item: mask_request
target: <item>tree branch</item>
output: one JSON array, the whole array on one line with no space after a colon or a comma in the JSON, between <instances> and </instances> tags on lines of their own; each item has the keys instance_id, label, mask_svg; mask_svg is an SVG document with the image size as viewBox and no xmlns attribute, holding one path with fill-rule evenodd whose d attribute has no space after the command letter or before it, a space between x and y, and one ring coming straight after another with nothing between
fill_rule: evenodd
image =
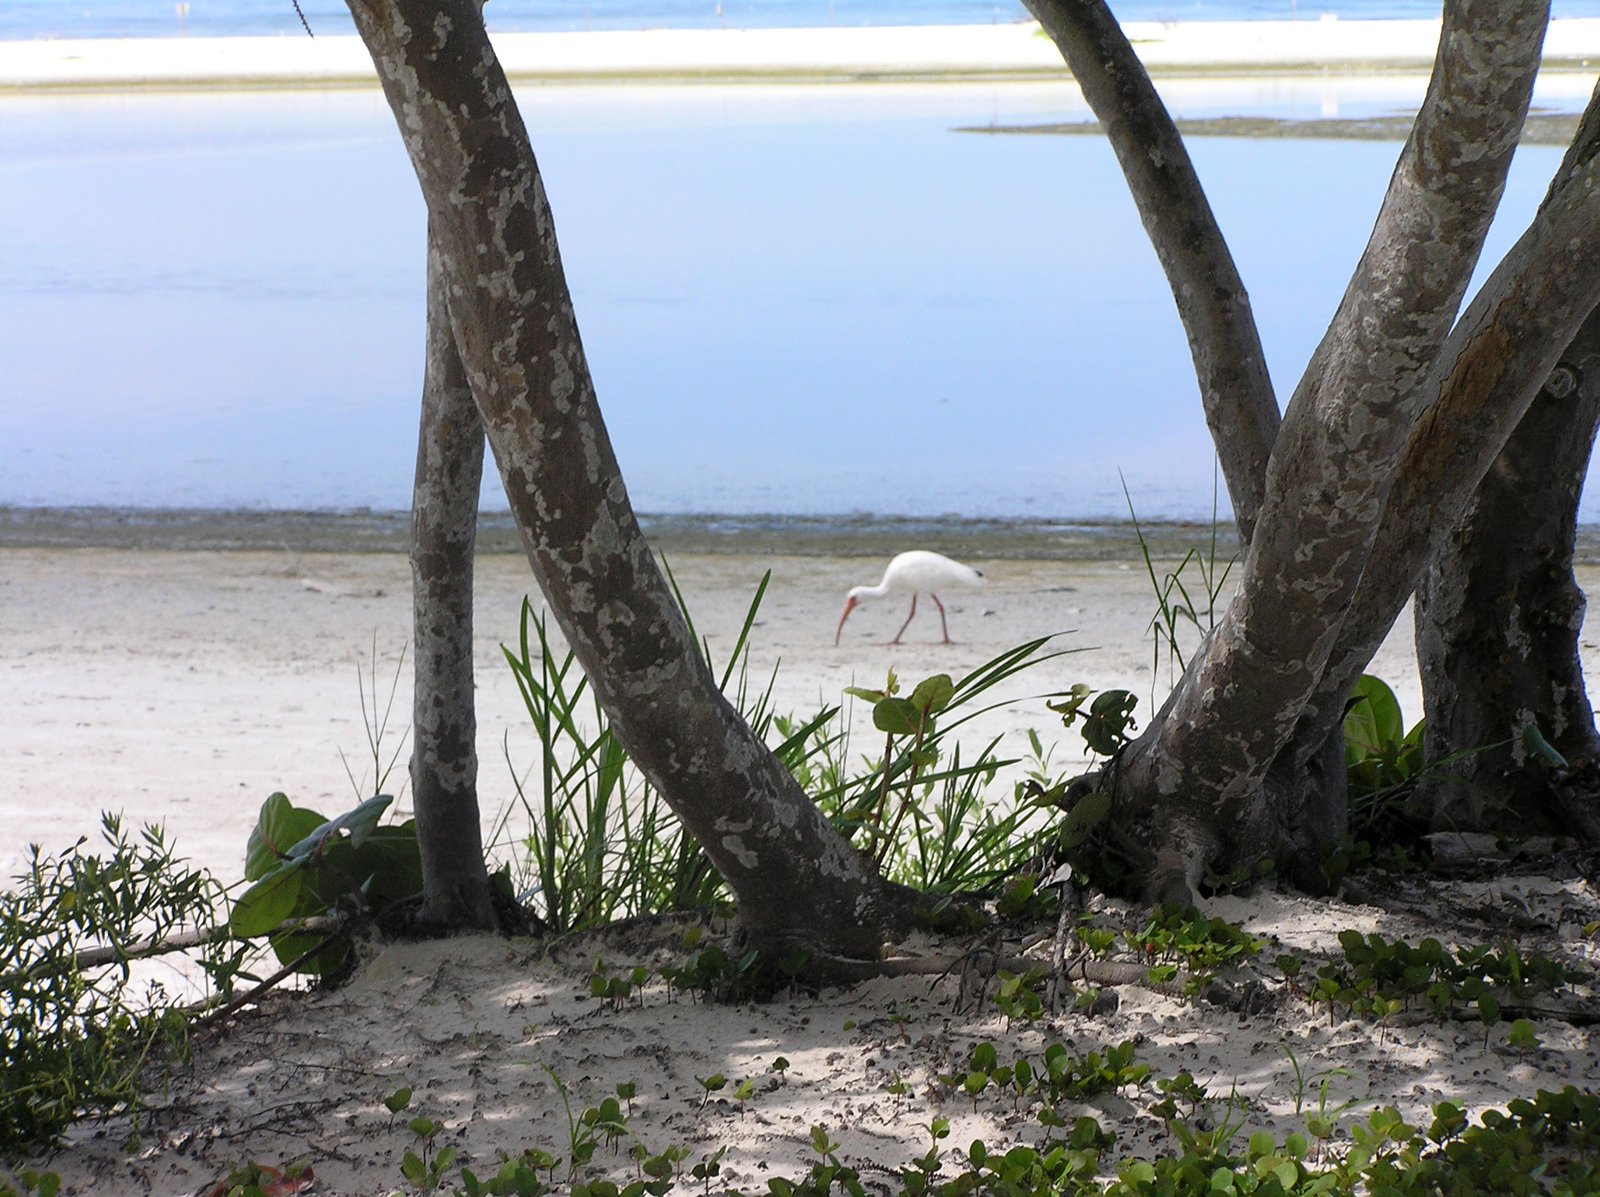
<instances>
[{"instance_id":1,"label":"tree branch","mask_svg":"<svg viewBox=\"0 0 1600 1197\"><path fill-rule=\"evenodd\" d=\"M1289 432L1361 451L1362 495L1386 488L1388 474L1413 421L1429 398L1416 384L1427 374L1457 314L1503 191L1507 172L1524 124L1548 18L1549 0L1448 0L1428 92L1389 184L1372 233L1336 313L1291 403Z\"/></svg>"},{"instance_id":2,"label":"tree branch","mask_svg":"<svg viewBox=\"0 0 1600 1197\"><path fill-rule=\"evenodd\" d=\"M1177 128L1119 25L1102 0L1024 0L1059 49L1116 154L1153 247L1166 274L1188 340L1206 416L1232 502L1242 542L1249 543L1264 499L1267 463L1281 420L1248 296Z\"/></svg>"},{"instance_id":3,"label":"tree branch","mask_svg":"<svg viewBox=\"0 0 1600 1197\"><path fill-rule=\"evenodd\" d=\"M414 673L412 783L425 895L418 922L427 926L496 928L479 824L473 648L474 549L484 457L484 432L451 325L443 266L431 232L428 239L426 361L413 492L410 553L413 583Z\"/></svg>"},{"instance_id":4,"label":"tree branch","mask_svg":"<svg viewBox=\"0 0 1600 1197\"><path fill-rule=\"evenodd\" d=\"M8 984L17 979L30 980L72 968L82 970L188 950L232 939L256 939L291 933L317 934L341 930L348 922L342 915L324 915L292 920L259 935L239 936L226 923L125 945L110 945L79 950L70 959L52 960L19 973L0 974L0 984Z\"/></svg>"}]
</instances>

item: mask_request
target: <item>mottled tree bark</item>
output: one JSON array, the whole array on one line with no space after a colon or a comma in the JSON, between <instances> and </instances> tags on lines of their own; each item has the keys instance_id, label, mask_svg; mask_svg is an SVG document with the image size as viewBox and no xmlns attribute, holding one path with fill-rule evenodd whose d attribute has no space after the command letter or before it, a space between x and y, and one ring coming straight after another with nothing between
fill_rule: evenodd
<instances>
[{"instance_id":1,"label":"mottled tree bark","mask_svg":"<svg viewBox=\"0 0 1600 1197\"><path fill-rule=\"evenodd\" d=\"M1476 748L1427 780L1418 796L1438 827L1571 834L1596 842L1600 828L1600 746L1582 672L1578 642L1587 601L1572 572L1577 507L1600 416L1600 315L1599 309L1584 323L1479 487L1470 511L1428 569L1417 595L1416 630L1427 720L1427 758L1439 761ZM1530 756L1520 738L1530 723L1568 760L1562 770Z\"/></svg>"},{"instance_id":2,"label":"mottled tree bark","mask_svg":"<svg viewBox=\"0 0 1600 1197\"><path fill-rule=\"evenodd\" d=\"M1430 89L1394 173L1371 238L1335 315L1286 412L1268 464L1264 506L1243 565L1238 593L1158 717L1120 759L1111 782L1118 800L1112 817L1125 843L1142 844L1150 855L1140 865L1156 895L1180 898L1191 894L1203 869L1269 856L1286 861L1307 850L1333 820L1310 788L1317 779L1296 764L1324 761L1333 712L1321 736L1305 735L1301 717L1349 630L1346 620L1416 420L1439 388L1428 386L1496 208L1527 106L1549 9L1542 1L1455 0L1447 5ZM1443 442L1418 476L1450 471L1449 429ZM1481 328L1476 344L1489 359L1506 330ZM1303 761L1282 756L1300 737L1310 748ZM1472 379L1456 379L1464 398L1476 394ZM1514 296L1495 316L1521 313Z\"/></svg>"},{"instance_id":3,"label":"mottled tree bark","mask_svg":"<svg viewBox=\"0 0 1600 1197\"><path fill-rule=\"evenodd\" d=\"M705 850L738 898L741 924L758 944L806 944L833 953L871 955L905 912L900 898L829 824L719 691L638 527L595 397L558 251L551 213L521 117L472 0L349 0L419 179L442 269L456 343L535 577L625 749Z\"/></svg>"},{"instance_id":4,"label":"mottled tree bark","mask_svg":"<svg viewBox=\"0 0 1600 1197\"><path fill-rule=\"evenodd\" d=\"M1024 0L1060 50L1112 146L1168 281L1187 335L1205 413L1229 492L1242 544L1250 541L1263 503L1267 463L1280 426L1280 415L1248 297L1181 137L1123 32L1102 0Z\"/></svg>"},{"instance_id":5,"label":"mottled tree bark","mask_svg":"<svg viewBox=\"0 0 1600 1197\"><path fill-rule=\"evenodd\" d=\"M492 928L495 924L484 861L476 787L477 771L473 655L473 561L484 454L484 433L450 324L443 268L429 241L426 366L413 496L411 561L413 578L414 678L412 785L424 884L424 900L418 921L429 926Z\"/></svg>"},{"instance_id":6,"label":"mottled tree bark","mask_svg":"<svg viewBox=\"0 0 1600 1197\"><path fill-rule=\"evenodd\" d=\"M1592 264L1600 258L1596 159L1600 152L1600 93L1597 89L1539 214L1484 285L1447 340L1425 383L1426 410L1411 430L1371 552L1345 617L1341 637L1313 695L1303 708L1293 752L1302 763L1313 755L1321 737L1336 728L1348 694L1421 579L1427 564L1448 552L1450 535L1466 514L1475 492L1560 357L1599 298L1600 276Z\"/></svg>"}]
</instances>

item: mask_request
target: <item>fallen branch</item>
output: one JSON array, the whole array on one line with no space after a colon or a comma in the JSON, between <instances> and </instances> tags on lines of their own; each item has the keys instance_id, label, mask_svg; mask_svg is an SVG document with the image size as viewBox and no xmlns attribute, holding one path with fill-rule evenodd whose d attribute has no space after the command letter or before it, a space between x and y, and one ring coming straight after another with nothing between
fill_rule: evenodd
<instances>
[{"instance_id":1,"label":"fallen branch","mask_svg":"<svg viewBox=\"0 0 1600 1197\"><path fill-rule=\"evenodd\" d=\"M70 969L83 970L202 947L230 939L250 940L290 933L320 934L343 928L346 920L340 915L323 915L288 921L270 930L252 935L239 935L225 924L140 941L127 945L110 945L83 949L66 958L48 961L23 971L0 975L0 988L33 980Z\"/></svg>"},{"instance_id":2,"label":"fallen branch","mask_svg":"<svg viewBox=\"0 0 1600 1197\"><path fill-rule=\"evenodd\" d=\"M325 936L309 949L245 992L236 996L220 1006L197 1017L194 1024L196 1029L207 1029L225 1020L247 1005L255 1004L261 996L297 971L299 967L341 938L342 931L336 931ZM323 916L325 920L337 916Z\"/></svg>"},{"instance_id":3,"label":"fallen branch","mask_svg":"<svg viewBox=\"0 0 1600 1197\"><path fill-rule=\"evenodd\" d=\"M1527 1005L1501 1004L1499 1023L1506 1026L1516 1020L1560 1022L1576 1027L1600 1026L1600 1010L1587 1002L1570 1006L1538 1007ZM1391 1016L1391 1025L1417 1026L1444 1020L1463 1022L1481 1022L1481 1014L1474 1007L1453 1007L1446 1011L1407 1010Z\"/></svg>"}]
</instances>

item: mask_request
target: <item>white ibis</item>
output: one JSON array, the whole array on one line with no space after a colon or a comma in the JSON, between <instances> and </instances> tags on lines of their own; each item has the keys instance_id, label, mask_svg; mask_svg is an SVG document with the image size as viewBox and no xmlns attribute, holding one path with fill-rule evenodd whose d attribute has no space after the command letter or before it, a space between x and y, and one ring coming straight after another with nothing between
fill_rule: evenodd
<instances>
[{"instance_id":1,"label":"white ibis","mask_svg":"<svg viewBox=\"0 0 1600 1197\"><path fill-rule=\"evenodd\" d=\"M836 632L835 645L839 644L845 621L862 600L907 593L911 595L910 613L890 644L897 645L915 615L919 594L928 594L939 609L944 644L950 644L944 607L936 592L952 587L976 587L984 584L983 575L977 570L932 551L914 550L898 554L891 560L880 583L875 586L857 586L850 590Z\"/></svg>"}]
</instances>

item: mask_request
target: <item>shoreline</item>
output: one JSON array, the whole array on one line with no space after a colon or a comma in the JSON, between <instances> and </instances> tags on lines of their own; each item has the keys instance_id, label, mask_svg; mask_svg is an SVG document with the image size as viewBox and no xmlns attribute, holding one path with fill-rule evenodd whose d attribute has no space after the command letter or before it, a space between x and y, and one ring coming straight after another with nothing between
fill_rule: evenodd
<instances>
[{"instance_id":1,"label":"shoreline","mask_svg":"<svg viewBox=\"0 0 1600 1197\"><path fill-rule=\"evenodd\" d=\"M1047 562L1135 562L1141 559L1141 538L1154 560L1178 559L1193 549L1206 554L1215 534L1218 559L1227 560L1239 551L1232 520L1145 519L934 516L836 514L639 513L640 524L654 547L669 554L812 557L885 557L914 543L959 558ZM287 552L297 554L402 554L407 552L410 516L407 511L87 507L29 507L0 505L0 551L46 549L97 549L163 552ZM522 548L508 511L480 511L476 548L480 556L520 555ZM1575 562L1582 566L1600 565L1600 524L1582 524L1577 528Z\"/></svg>"},{"instance_id":2,"label":"shoreline","mask_svg":"<svg viewBox=\"0 0 1600 1197\"><path fill-rule=\"evenodd\" d=\"M639 513L640 524L654 546L669 553L814 557L887 556L913 542L958 557L1045 561L1124 561L1138 559L1140 533L1156 557L1177 556L1209 543L1213 533L1211 521L1101 519L879 515L683 514ZM170 552L272 552L350 554L406 553L409 544L410 512L370 510L279 510L83 507L0 507L0 549L103 549ZM479 514L477 549L481 556L521 554L521 544L508 511L486 511ZM1216 528L1219 555L1230 556L1238 546L1232 522L1224 520ZM1594 529L1594 550L1600 560L1600 528Z\"/></svg>"},{"instance_id":3,"label":"shoreline","mask_svg":"<svg viewBox=\"0 0 1600 1197\"><path fill-rule=\"evenodd\" d=\"M497 34L493 43L512 81L555 83L921 82L984 79L1059 79L1066 70L1054 45L1033 24L771 29L675 29ZM0 93L217 89L372 87L377 83L370 60L358 37L339 35L319 38L271 37L72 39L0 42ZM1154 75L1289 75L1330 72L1379 73L1431 70L1439 29L1438 20L1129 22L1125 30L1147 68ZM1545 71L1585 70L1600 62L1600 17L1552 20L1545 44Z\"/></svg>"}]
</instances>

